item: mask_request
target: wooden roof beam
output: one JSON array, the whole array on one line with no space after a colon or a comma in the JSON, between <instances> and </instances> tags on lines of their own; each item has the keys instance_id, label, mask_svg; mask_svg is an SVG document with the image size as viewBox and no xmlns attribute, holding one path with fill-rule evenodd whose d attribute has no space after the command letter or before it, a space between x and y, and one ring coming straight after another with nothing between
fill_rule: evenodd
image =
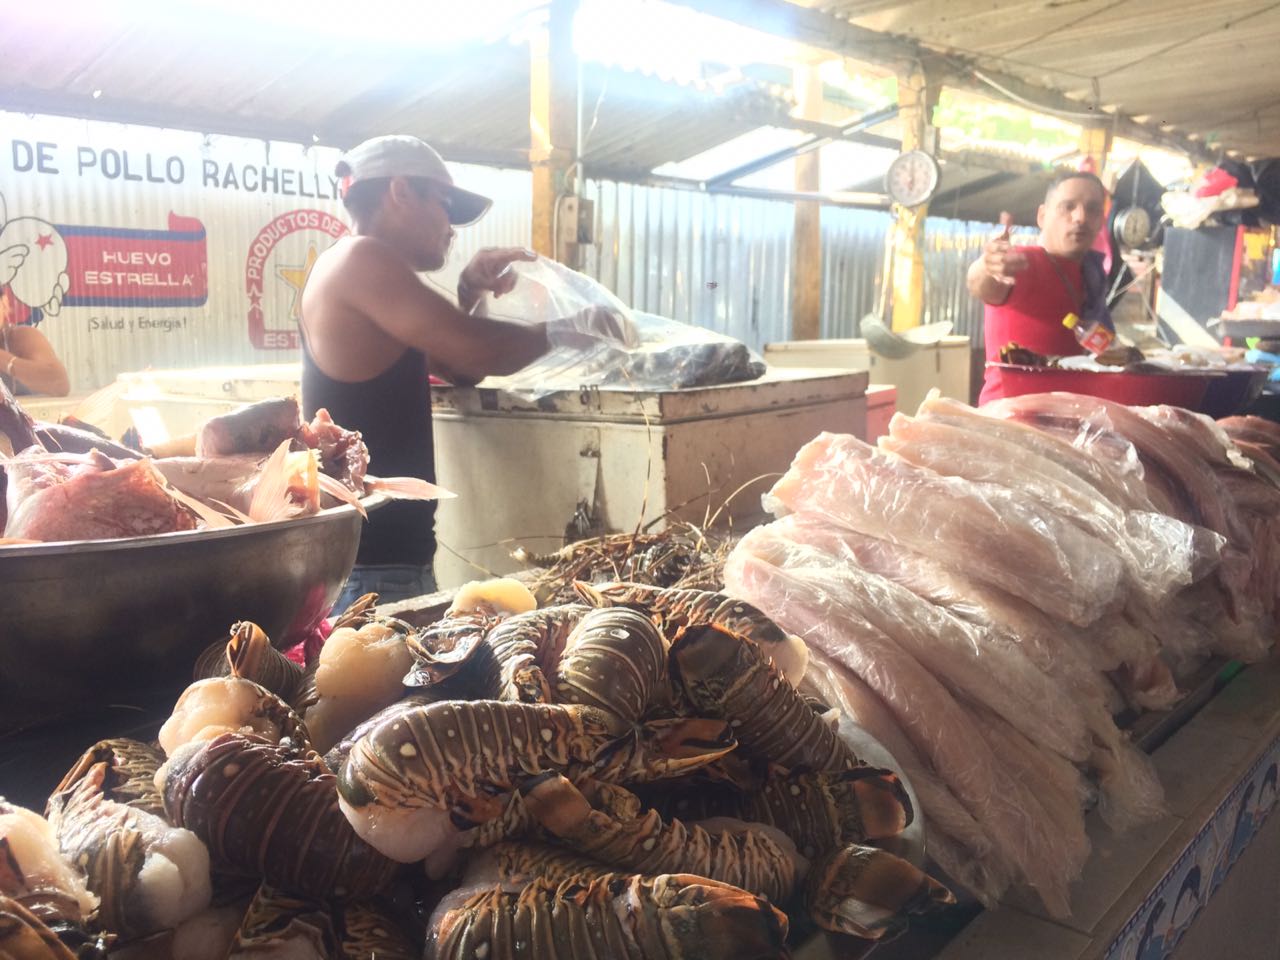
<instances>
[{"instance_id":1,"label":"wooden roof beam","mask_svg":"<svg viewBox=\"0 0 1280 960\"><path fill-rule=\"evenodd\" d=\"M932 48L905 37L873 31L817 9L804 8L786 0L671 0L676 3L719 18L789 39L845 57L900 69L906 64L923 63L943 74L946 85L1004 98L1047 113L1064 112L1080 116L1080 122L1087 122L1086 114L1093 113L1098 121L1114 124L1116 134L1149 144L1177 150L1202 158L1211 158L1214 152L1201 140L1138 122L1127 114L1096 110L1056 89L1028 81L998 69L979 64L971 58Z\"/></svg>"}]
</instances>

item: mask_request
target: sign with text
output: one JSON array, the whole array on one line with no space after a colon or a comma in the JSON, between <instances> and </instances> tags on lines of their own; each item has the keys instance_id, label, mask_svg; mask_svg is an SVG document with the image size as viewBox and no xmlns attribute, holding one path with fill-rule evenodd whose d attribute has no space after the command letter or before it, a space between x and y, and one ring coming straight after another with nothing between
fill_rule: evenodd
<instances>
[{"instance_id":1,"label":"sign with text","mask_svg":"<svg viewBox=\"0 0 1280 960\"><path fill-rule=\"evenodd\" d=\"M55 226L66 246L70 284L63 301L63 306L120 306L191 307L204 305L208 298L208 271L205 228L199 220L170 212L167 230L144 230L131 228L61 225Z\"/></svg>"}]
</instances>

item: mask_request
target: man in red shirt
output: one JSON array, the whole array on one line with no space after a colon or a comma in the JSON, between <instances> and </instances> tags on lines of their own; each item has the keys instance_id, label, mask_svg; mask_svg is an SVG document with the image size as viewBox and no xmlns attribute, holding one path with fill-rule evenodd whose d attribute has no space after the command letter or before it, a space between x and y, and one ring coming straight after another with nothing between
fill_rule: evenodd
<instances>
[{"instance_id":1,"label":"man in red shirt","mask_svg":"<svg viewBox=\"0 0 1280 960\"><path fill-rule=\"evenodd\" d=\"M1036 219L1042 233L1038 246L1014 246L1010 239L1011 222L1007 214L1002 215L1003 232L985 245L982 256L971 265L966 276L969 292L984 303L985 354L987 362L999 362L1001 349L1011 342L1042 355L1061 356L1083 352L1073 332L1062 324L1068 312L1076 314L1086 324L1096 318L1110 326L1106 313L1105 278L1099 255L1090 250L1105 218L1107 193L1099 177L1083 171L1060 174L1049 187ZM980 405L1004 396L999 369L987 367Z\"/></svg>"}]
</instances>

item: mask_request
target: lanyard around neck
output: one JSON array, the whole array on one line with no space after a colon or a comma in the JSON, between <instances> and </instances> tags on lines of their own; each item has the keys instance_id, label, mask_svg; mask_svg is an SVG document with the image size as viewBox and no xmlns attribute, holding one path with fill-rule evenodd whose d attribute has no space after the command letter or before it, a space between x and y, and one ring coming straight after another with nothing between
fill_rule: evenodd
<instances>
[{"instance_id":1,"label":"lanyard around neck","mask_svg":"<svg viewBox=\"0 0 1280 960\"><path fill-rule=\"evenodd\" d=\"M1075 307L1076 314L1084 312L1086 293L1083 265L1081 265L1081 287L1079 291L1071 282L1052 254L1046 251L1046 256L1050 265L1062 283Z\"/></svg>"}]
</instances>

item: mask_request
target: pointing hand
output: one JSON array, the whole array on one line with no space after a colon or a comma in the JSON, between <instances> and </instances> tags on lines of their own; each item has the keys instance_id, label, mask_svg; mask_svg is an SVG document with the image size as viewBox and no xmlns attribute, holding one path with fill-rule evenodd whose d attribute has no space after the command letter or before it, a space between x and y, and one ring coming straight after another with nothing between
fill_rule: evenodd
<instances>
[{"instance_id":1,"label":"pointing hand","mask_svg":"<svg viewBox=\"0 0 1280 960\"><path fill-rule=\"evenodd\" d=\"M1011 241L1012 215L1006 211L1000 214L1001 231L985 244L983 250L983 264L987 274L1002 283L1012 286L1017 275L1028 268L1027 256L1013 246Z\"/></svg>"}]
</instances>

